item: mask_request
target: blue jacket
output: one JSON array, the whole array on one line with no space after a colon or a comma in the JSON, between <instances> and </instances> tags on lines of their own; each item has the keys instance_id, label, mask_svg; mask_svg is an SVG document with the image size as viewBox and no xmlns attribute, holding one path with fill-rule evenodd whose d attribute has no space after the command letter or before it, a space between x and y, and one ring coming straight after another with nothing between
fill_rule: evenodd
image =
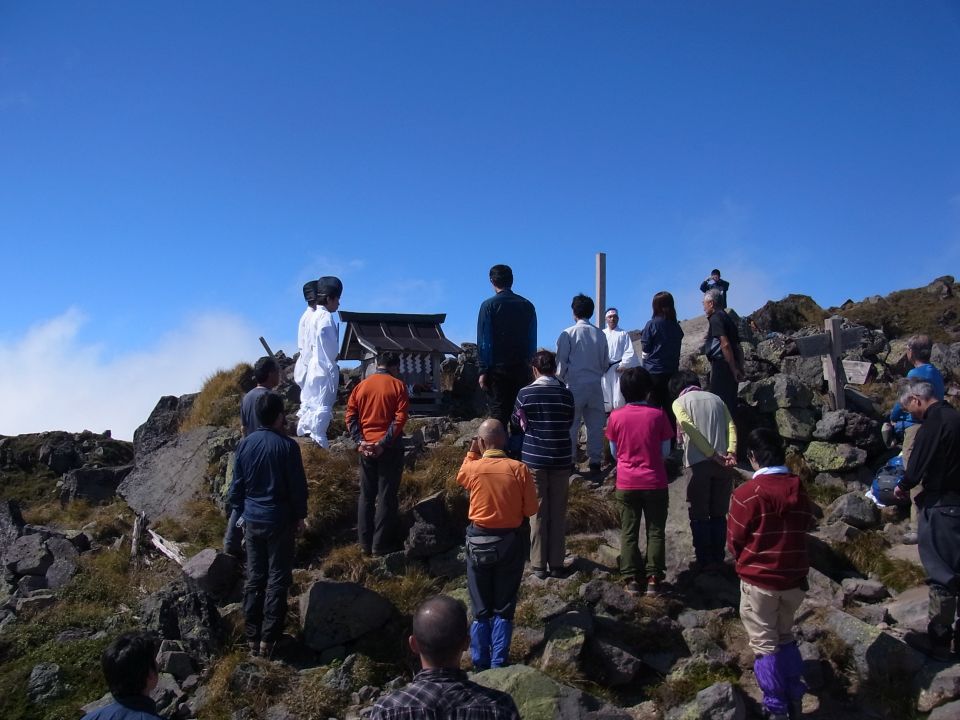
<instances>
[{"instance_id":1,"label":"blue jacket","mask_svg":"<svg viewBox=\"0 0 960 720\"><path fill-rule=\"evenodd\" d=\"M682 341L684 334L682 329L676 320L671 321L661 316L656 316L648 321L641 334L641 344L645 355L642 366L652 374L669 374L678 372Z\"/></svg>"},{"instance_id":2,"label":"blue jacket","mask_svg":"<svg viewBox=\"0 0 960 720\"><path fill-rule=\"evenodd\" d=\"M927 381L933 386L934 395L937 400L944 401L945 387L943 378L939 370L929 362L920 366L912 368L907 374L907 379ZM891 410L890 419L898 433L902 433L907 427L920 422L902 408L898 401Z\"/></svg>"},{"instance_id":3,"label":"blue jacket","mask_svg":"<svg viewBox=\"0 0 960 720\"><path fill-rule=\"evenodd\" d=\"M80 720L152 720L160 718L158 714L155 702L147 696L138 695L136 696L122 696L115 698L115 702L99 710L91 711Z\"/></svg>"},{"instance_id":4,"label":"blue jacket","mask_svg":"<svg viewBox=\"0 0 960 720\"><path fill-rule=\"evenodd\" d=\"M492 369L508 369L525 368L536 351L537 331L536 310L530 301L506 288L483 302L478 313L477 335L479 373L483 374Z\"/></svg>"},{"instance_id":5,"label":"blue jacket","mask_svg":"<svg viewBox=\"0 0 960 720\"><path fill-rule=\"evenodd\" d=\"M240 510L245 521L273 525L291 523L307 516L307 495L306 480L299 447L295 441L268 428L260 427L243 439L237 447L233 479L228 496L228 505Z\"/></svg>"}]
</instances>

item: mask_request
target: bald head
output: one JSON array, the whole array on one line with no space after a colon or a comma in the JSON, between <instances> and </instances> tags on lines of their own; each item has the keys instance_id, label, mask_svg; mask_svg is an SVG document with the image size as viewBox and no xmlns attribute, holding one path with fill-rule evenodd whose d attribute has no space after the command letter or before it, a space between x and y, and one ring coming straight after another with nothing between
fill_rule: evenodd
<instances>
[{"instance_id":1,"label":"bald head","mask_svg":"<svg viewBox=\"0 0 960 720\"><path fill-rule=\"evenodd\" d=\"M499 420L490 418L484 421L480 426L478 430L478 437L483 441L486 448L491 449L502 449L506 446L507 437L503 425Z\"/></svg>"},{"instance_id":2,"label":"bald head","mask_svg":"<svg viewBox=\"0 0 960 720\"><path fill-rule=\"evenodd\" d=\"M467 644L468 626L466 611L462 603L448 596L438 595L425 600L417 609L413 618L413 637L416 642L417 650L425 661L434 667L459 667L460 657Z\"/></svg>"}]
</instances>

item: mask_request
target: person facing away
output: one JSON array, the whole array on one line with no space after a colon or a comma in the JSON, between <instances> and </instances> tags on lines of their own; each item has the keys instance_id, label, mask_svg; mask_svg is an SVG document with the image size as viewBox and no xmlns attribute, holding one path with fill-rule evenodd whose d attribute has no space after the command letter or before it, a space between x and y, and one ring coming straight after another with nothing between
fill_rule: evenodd
<instances>
[{"instance_id":1,"label":"person facing away","mask_svg":"<svg viewBox=\"0 0 960 720\"><path fill-rule=\"evenodd\" d=\"M949 659L952 639L954 652L960 654L960 620L957 615L960 590L960 414L947 403L937 398L936 390L930 382L912 380L901 395L900 402L904 409L922 422L916 436L910 461L895 491L900 500L910 496L913 488L920 485L923 489L915 499L919 506L918 545L921 562L928 577L929 594L927 630L931 653L938 659Z\"/></svg>"},{"instance_id":2,"label":"person facing away","mask_svg":"<svg viewBox=\"0 0 960 720\"><path fill-rule=\"evenodd\" d=\"M646 578L646 595L656 595L665 576L665 532L668 509L668 480L664 460L670 451L670 443L673 433L665 412L648 401L652 385L648 371L636 366L625 371L621 378L621 389L627 404L611 413L605 434L617 448L617 465L615 498L621 515L621 543L620 572L626 590L632 594L644 592L636 578ZM647 557L644 568L638 542L641 520L645 520Z\"/></svg>"},{"instance_id":3,"label":"person facing away","mask_svg":"<svg viewBox=\"0 0 960 720\"><path fill-rule=\"evenodd\" d=\"M592 299L585 295L579 294L572 299L571 307L575 323L560 334L557 341L557 377L564 381L573 394L575 402L575 413L570 435L573 459L575 465L581 421L587 426L587 452L590 472L595 483L599 484L603 445L603 429L606 418L602 385L602 379L609 366L608 342L602 331L589 322L595 307Z\"/></svg>"},{"instance_id":4,"label":"person facing away","mask_svg":"<svg viewBox=\"0 0 960 720\"><path fill-rule=\"evenodd\" d=\"M727 306L727 295L730 285L728 281L721 279L721 274L720 270L715 268L707 278L700 284L700 292L705 293L711 290L717 290L719 294L717 301L719 309L726 310Z\"/></svg>"},{"instance_id":5,"label":"person facing away","mask_svg":"<svg viewBox=\"0 0 960 720\"><path fill-rule=\"evenodd\" d=\"M419 657L422 668L408 685L379 699L372 710L368 720L520 720L520 716L512 697L506 693L471 682L460 668L460 657L470 644L467 615L463 604L448 596L438 595L425 600L415 611L408 643L413 653Z\"/></svg>"},{"instance_id":6,"label":"person facing away","mask_svg":"<svg viewBox=\"0 0 960 720\"><path fill-rule=\"evenodd\" d=\"M531 542L530 561L534 575L542 579L549 575L562 577L565 552L566 513L569 482L572 466L570 431L574 414L574 401L572 393L555 376L557 365L554 353L541 349L534 356L531 364L534 381L519 391L511 421L512 429L523 437L521 460L532 472L540 508L531 519Z\"/></svg>"},{"instance_id":7,"label":"person facing away","mask_svg":"<svg viewBox=\"0 0 960 720\"><path fill-rule=\"evenodd\" d=\"M254 388L247 392L242 400L240 413L242 437L246 437L260 425L256 415L256 402L261 396L274 389L279 385L279 367L275 359L269 356L264 356L257 361L254 367L254 378L257 384ZM242 560L242 548L243 532L242 527L237 525L240 515L238 510L234 509L230 512L224 539L224 552Z\"/></svg>"},{"instance_id":8,"label":"person facing away","mask_svg":"<svg viewBox=\"0 0 960 720\"><path fill-rule=\"evenodd\" d=\"M736 564L736 571L740 579L740 618L746 631L750 647L755 654L754 672L763 696L763 705L771 720L784 720L801 717L801 701L806 689L802 676L803 661L792 631L795 614L805 595L809 562L807 547L808 533L815 523L810 501L799 478L786 467L783 441L774 430L759 428L750 433L747 439L748 458L755 471L752 479L733 491L727 525L727 544Z\"/></svg>"},{"instance_id":9,"label":"person facing away","mask_svg":"<svg viewBox=\"0 0 960 720\"><path fill-rule=\"evenodd\" d=\"M301 405L299 413L298 435L309 435L312 440L324 448L328 448L327 431L336 401L339 384L339 368L337 362L339 350L339 327L332 315L339 309L343 288L342 282L334 276L324 276L317 281L317 304L309 330L307 343L309 360L305 383L301 390Z\"/></svg>"},{"instance_id":10,"label":"person facing away","mask_svg":"<svg viewBox=\"0 0 960 720\"><path fill-rule=\"evenodd\" d=\"M358 503L358 542L364 554L382 555L397 549L399 541L398 532L398 491L402 475L404 459L403 429L408 418L408 395L405 383L400 380L400 355L388 351L378 355L376 372L360 382L350 394L345 415L346 426L357 447L360 459L360 491Z\"/></svg>"},{"instance_id":11,"label":"person facing away","mask_svg":"<svg viewBox=\"0 0 960 720\"><path fill-rule=\"evenodd\" d=\"M495 294L481 304L478 315L477 332L479 384L488 396L490 417L497 419L507 428L518 390L530 381L529 362L536 350L537 320L535 308L530 301L513 292L513 272L508 265L498 264L490 268L489 278Z\"/></svg>"},{"instance_id":12,"label":"person facing away","mask_svg":"<svg viewBox=\"0 0 960 720\"><path fill-rule=\"evenodd\" d=\"M670 390L674 398L673 409L680 430L686 438L683 451L684 466L690 469L687 496L690 524L697 569L721 569L725 556L727 515L733 484L733 477L729 469L736 464L737 435L735 425L727 407L719 397L701 389L698 377L690 371L680 371L670 381Z\"/></svg>"},{"instance_id":13,"label":"person facing away","mask_svg":"<svg viewBox=\"0 0 960 720\"><path fill-rule=\"evenodd\" d=\"M101 665L113 702L105 707L91 712L83 716L82 720L150 720L160 717L155 703L149 695L158 684L159 672L156 660L159 642L152 636L142 632L127 632L116 638L102 653Z\"/></svg>"},{"instance_id":14,"label":"person facing away","mask_svg":"<svg viewBox=\"0 0 960 720\"><path fill-rule=\"evenodd\" d=\"M608 367L602 378L602 388L604 400L604 410L608 413L624 404L624 400L620 392L619 383L620 374L628 368L639 364L629 333L621 329L619 325L619 311L615 308L609 308L605 315L606 326L602 331L606 337L608 350Z\"/></svg>"},{"instance_id":15,"label":"person facing away","mask_svg":"<svg viewBox=\"0 0 960 720\"><path fill-rule=\"evenodd\" d=\"M529 469L521 462L508 458L503 449L507 441L506 431L497 419L488 419L481 424L457 475L457 482L469 492L468 525L466 533L467 559L467 580L474 621L471 626L471 656L474 667L479 670L507 665L513 629L513 619L527 551L529 519L538 509L536 490Z\"/></svg>"},{"instance_id":16,"label":"person facing away","mask_svg":"<svg viewBox=\"0 0 960 720\"><path fill-rule=\"evenodd\" d=\"M678 321L672 294L661 290L652 297L652 316L643 329L641 335L641 345L643 352L642 366L649 372L653 383L652 398L667 414L672 426L676 428L676 422L672 412L672 398L669 391L669 382L673 375L678 372L682 341L684 334Z\"/></svg>"},{"instance_id":17,"label":"person facing away","mask_svg":"<svg viewBox=\"0 0 960 720\"><path fill-rule=\"evenodd\" d=\"M297 344L298 354L294 369L294 382L303 390L305 383L310 360L308 352L312 352L311 337L311 330L317 303L317 280L311 280L303 285L303 295L307 305L298 323Z\"/></svg>"},{"instance_id":18,"label":"person facing away","mask_svg":"<svg viewBox=\"0 0 960 720\"><path fill-rule=\"evenodd\" d=\"M730 411L731 415L735 416L737 407L738 385L743 376L740 357L742 357L739 345L739 332L734 322L719 305L719 290L713 289L704 294L703 307L708 320L708 330L706 338L706 354L711 366L709 390L722 399Z\"/></svg>"},{"instance_id":19,"label":"person facing away","mask_svg":"<svg viewBox=\"0 0 960 720\"><path fill-rule=\"evenodd\" d=\"M246 542L246 579L243 604L246 636L251 654L270 656L282 633L287 607L287 593L292 582L295 536L303 531L307 510L307 487L300 449L296 442L284 434L285 420L283 402L279 395L269 391L257 400L257 415L260 426L240 442L236 451L234 475L228 498L229 507L239 510L243 519Z\"/></svg>"}]
</instances>

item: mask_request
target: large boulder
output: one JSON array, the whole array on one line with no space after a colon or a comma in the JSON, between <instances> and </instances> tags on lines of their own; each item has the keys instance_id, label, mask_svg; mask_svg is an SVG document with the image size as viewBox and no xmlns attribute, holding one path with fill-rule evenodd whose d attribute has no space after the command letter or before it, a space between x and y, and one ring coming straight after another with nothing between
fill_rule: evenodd
<instances>
[{"instance_id":1,"label":"large boulder","mask_svg":"<svg viewBox=\"0 0 960 720\"><path fill-rule=\"evenodd\" d=\"M745 402L761 412L770 413L775 413L778 408L810 408L812 401L812 394L810 389L794 376L779 373L773 376L748 385L742 396Z\"/></svg>"},{"instance_id":2,"label":"large boulder","mask_svg":"<svg viewBox=\"0 0 960 720\"><path fill-rule=\"evenodd\" d=\"M949 345L941 343L934 343L931 352L931 363L939 369L945 377L950 376L956 381L960 381L960 341Z\"/></svg>"},{"instance_id":3,"label":"large boulder","mask_svg":"<svg viewBox=\"0 0 960 720\"><path fill-rule=\"evenodd\" d=\"M162 640L179 640L192 656L204 663L222 648L224 628L215 602L212 597L185 579L179 579L145 598L141 606L142 624L145 629L153 632Z\"/></svg>"},{"instance_id":4,"label":"large boulder","mask_svg":"<svg viewBox=\"0 0 960 720\"><path fill-rule=\"evenodd\" d=\"M66 692L67 688L63 681L63 674L59 665L54 663L44 662L34 666L29 677L27 693L31 703L36 704L43 704L58 698Z\"/></svg>"},{"instance_id":5,"label":"large boulder","mask_svg":"<svg viewBox=\"0 0 960 720\"><path fill-rule=\"evenodd\" d=\"M137 428L134 434L134 453L137 460L142 456L147 454L176 438L181 423L191 409L196 395L192 394L179 397L165 396L160 399L148 418L144 423Z\"/></svg>"},{"instance_id":6,"label":"large boulder","mask_svg":"<svg viewBox=\"0 0 960 720\"><path fill-rule=\"evenodd\" d=\"M425 558L444 553L461 543L463 536L462 528L455 527L445 502L446 494L441 491L419 501L411 510L411 526L405 542L407 556L414 558Z\"/></svg>"},{"instance_id":7,"label":"large boulder","mask_svg":"<svg viewBox=\"0 0 960 720\"><path fill-rule=\"evenodd\" d=\"M853 664L861 680L874 683L886 682L888 678L895 675L911 677L923 666L925 659L923 655L896 638L873 625L864 622L847 613L835 608L823 608L820 615L822 625L839 637L849 648Z\"/></svg>"},{"instance_id":8,"label":"large boulder","mask_svg":"<svg viewBox=\"0 0 960 720\"><path fill-rule=\"evenodd\" d=\"M788 356L783 358L780 367L782 373L798 378L803 384L818 392L822 391L826 382L823 372L823 364L821 358L817 357Z\"/></svg>"},{"instance_id":9,"label":"large boulder","mask_svg":"<svg viewBox=\"0 0 960 720\"><path fill-rule=\"evenodd\" d=\"M804 452L805 460L815 472L829 472L855 469L865 464L868 455L866 451L845 443L835 444L822 441L812 441Z\"/></svg>"},{"instance_id":10,"label":"large boulder","mask_svg":"<svg viewBox=\"0 0 960 720\"><path fill-rule=\"evenodd\" d=\"M22 535L25 524L19 506L15 500L4 500L0 502L0 560L4 557L8 549L13 542Z\"/></svg>"},{"instance_id":11,"label":"large boulder","mask_svg":"<svg viewBox=\"0 0 960 720\"><path fill-rule=\"evenodd\" d=\"M746 716L746 707L740 690L730 682L719 682L698 692L696 698L691 702L683 706L671 709L665 716L665 720L744 720Z\"/></svg>"},{"instance_id":12,"label":"large boulder","mask_svg":"<svg viewBox=\"0 0 960 720\"><path fill-rule=\"evenodd\" d=\"M488 670L476 674L471 678L478 684L508 693L513 699L519 711L519 716L526 720L628 720L632 717L628 712L607 704L595 697L574 688L558 683L544 673L525 665L512 665L507 667Z\"/></svg>"},{"instance_id":13,"label":"large boulder","mask_svg":"<svg viewBox=\"0 0 960 720\"><path fill-rule=\"evenodd\" d=\"M355 583L320 580L313 583L300 598L299 606L301 626L304 644L319 652L355 640L383 626L395 612L393 605L382 596Z\"/></svg>"},{"instance_id":14,"label":"large boulder","mask_svg":"<svg viewBox=\"0 0 960 720\"><path fill-rule=\"evenodd\" d=\"M233 556L220 552L212 548L208 548L201 551L189 559L183 566L183 571L186 576L195 582L197 586L218 600L224 600L234 588L238 579L239 563Z\"/></svg>"},{"instance_id":15,"label":"large boulder","mask_svg":"<svg viewBox=\"0 0 960 720\"><path fill-rule=\"evenodd\" d=\"M16 575L21 576L25 575L44 576L54 559L52 554L45 545L45 539L43 535L34 533L20 536L10 545L4 558L4 564L7 569Z\"/></svg>"},{"instance_id":16,"label":"large boulder","mask_svg":"<svg viewBox=\"0 0 960 720\"><path fill-rule=\"evenodd\" d=\"M822 326L826 313L811 297L799 294L791 294L781 300L777 301L769 301L749 317L762 334L774 332L776 333L791 334L807 326L814 325Z\"/></svg>"},{"instance_id":17,"label":"large boulder","mask_svg":"<svg viewBox=\"0 0 960 720\"><path fill-rule=\"evenodd\" d=\"M177 436L148 453L138 452L135 468L116 489L134 510L145 513L152 522L165 517L176 517L182 513L186 504L208 490L208 469L212 463L220 459L223 445L236 435L235 431L217 427L202 426Z\"/></svg>"},{"instance_id":18,"label":"large boulder","mask_svg":"<svg viewBox=\"0 0 960 720\"><path fill-rule=\"evenodd\" d=\"M951 701L960 698L960 664L953 664L946 667L931 664L924 667L922 672L914 679L914 688L919 691L917 709L921 712L928 712Z\"/></svg>"},{"instance_id":19,"label":"large boulder","mask_svg":"<svg viewBox=\"0 0 960 720\"><path fill-rule=\"evenodd\" d=\"M786 440L802 443L811 440L817 420L816 414L813 410L805 408L778 408L775 413L775 421L778 433Z\"/></svg>"},{"instance_id":20,"label":"large boulder","mask_svg":"<svg viewBox=\"0 0 960 720\"><path fill-rule=\"evenodd\" d=\"M119 485L133 469L133 464L116 467L84 467L71 470L64 475L60 487L60 496L61 502L66 502L81 499L93 504L105 504L111 502L115 496Z\"/></svg>"},{"instance_id":21,"label":"large boulder","mask_svg":"<svg viewBox=\"0 0 960 720\"><path fill-rule=\"evenodd\" d=\"M859 529L864 530L878 526L880 522L879 508L861 493L853 492L840 496L826 508L825 516L827 523L842 522Z\"/></svg>"}]
</instances>

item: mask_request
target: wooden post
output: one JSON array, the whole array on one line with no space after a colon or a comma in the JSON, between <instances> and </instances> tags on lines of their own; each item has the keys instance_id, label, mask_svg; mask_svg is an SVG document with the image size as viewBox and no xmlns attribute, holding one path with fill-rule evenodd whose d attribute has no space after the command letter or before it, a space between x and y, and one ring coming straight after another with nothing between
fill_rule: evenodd
<instances>
[{"instance_id":1,"label":"wooden post","mask_svg":"<svg viewBox=\"0 0 960 720\"><path fill-rule=\"evenodd\" d=\"M833 409L838 410L845 409L845 399L844 388L846 381L841 361L842 351L842 333L841 328L842 320L838 315L824 320L826 333L830 336L830 346L829 353L824 355L822 359L824 372L828 385L828 390L833 401Z\"/></svg>"},{"instance_id":2,"label":"wooden post","mask_svg":"<svg viewBox=\"0 0 960 720\"><path fill-rule=\"evenodd\" d=\"M606 309L606 254L599 251L596 255L596 307L598 327L603 329L605 325L604 317Z\"/></svg>"},{"instance_id":3,"label":"wooden post","mask_svg":"<svg viewBox=\"0 0 960 720\"><path fill-rule=\"evenodd\" d=\"M132 531L130 560L132 565L136 568L140 568L140 544L146 522L145 513L141 512L136 515Z\"/></svg>"}]
</instances>

